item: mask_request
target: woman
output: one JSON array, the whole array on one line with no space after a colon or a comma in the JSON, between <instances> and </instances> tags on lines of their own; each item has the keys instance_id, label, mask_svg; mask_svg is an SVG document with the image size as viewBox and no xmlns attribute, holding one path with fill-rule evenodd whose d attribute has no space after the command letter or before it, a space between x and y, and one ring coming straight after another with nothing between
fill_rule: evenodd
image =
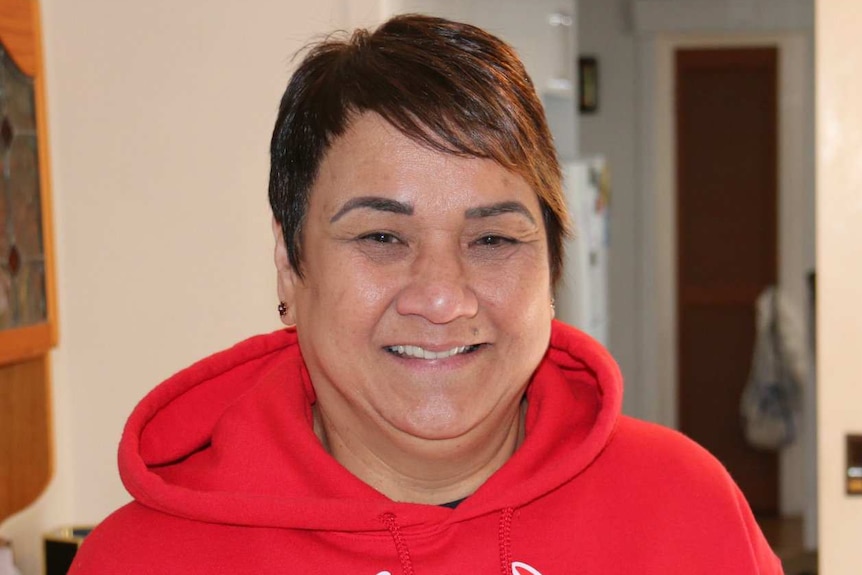
<instances>
[{"instance_id":1,"label":"woman","mask_svg":"<svg viewBox=\"0 0 862 575\"><path fill-rule=\"evenodd\" d=\"M622 386L619 371L605 350L577 330L553 321L553 287L559 278L567 221L557 160L541 106L521 63L507 45L475 27L412 14L394 18L372 34L360 30L347 40L328 40L309 51L286 88L273 137L270 187L280 313L288 329L253 338L182 371L150 393L130 417L120 448L120 472L135 501L107 518L84 543L71 573L351 573L372 575L430 573L562 574L567 573L782 573L737 487L712 456L676 433L620 415Z\"/></svg>"}]
</instances>

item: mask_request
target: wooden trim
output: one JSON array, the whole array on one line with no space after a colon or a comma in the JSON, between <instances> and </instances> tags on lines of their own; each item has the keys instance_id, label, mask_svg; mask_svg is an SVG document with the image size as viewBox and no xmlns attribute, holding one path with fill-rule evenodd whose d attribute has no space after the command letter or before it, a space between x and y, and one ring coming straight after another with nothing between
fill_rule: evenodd
<instances>
[{"instance_id":1,"label":"wooden trim","mask_svg":"<svg viewBox=\"0 0 862 575\"><path fill-rule=\"evenodd\" d=\"M37 324L37 325L14 329L0 331L0 366L30 359L43 355L49 351L53 345L53 327L48 323Z\"/></svg>"},{"instance_id":2,"label":"wooden trim","mask_svg":"<svg viewBox=\"0 0 862 575\"><path fill-rule=\"evenodd\" d=\"M4 468L0 480L0 523L13 514L25 508L38 498L50 481L54 473L50 384L49 384L50 361L47 355L33 359L0 367L0 378L3 384L0 388L0 431L0 462Z\"/></svg>"},{"instance_id":3,"label":"wooden trim","mask_svg":"<svg viewBox=\"0 0 862 575\"><path fill-rule=\"evenodd\" d=\"M35 98L40 178L40 195L42 216L43 253L45 260L45 278L47 315L50 347L56 347L58 340L57 296L55 269L55 243L53 219L52 186L49 147L49 136L46 97L46 88L42 49L42 36L40 12L35 2L30 2L33 7L31 15L33 32L33 40L36 68L34 75L35 87Z\"/></svg>"},{"instance_id":4,"label":"wooden trim","mask_svg":"<svg viewBox=\"0 0 862 575\"><path fill-rule=\"evenodd\" d=\"M18 66L30 77L36 77L41 75L41 65L38 52L38 40L40 32L35 22L35 2L28 0L4 0L0 17L0 37L9 53Z\"/></svg>"}]
</instances>

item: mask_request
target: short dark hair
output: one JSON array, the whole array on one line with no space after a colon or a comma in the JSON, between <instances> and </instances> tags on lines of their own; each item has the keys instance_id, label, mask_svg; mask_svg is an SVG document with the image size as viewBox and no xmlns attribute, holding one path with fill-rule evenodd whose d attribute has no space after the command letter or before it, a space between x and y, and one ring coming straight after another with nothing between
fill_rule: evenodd
<instances>
[{"instance_id":1,"label":"short dark hair","mask_svg":"<svg viewBox=\"0 0 862 575\"><path fill-rule=\"evenodd\" d=\"M321 163L333 140L346 132L351 120L364 112L374 112L410 138L435 150L465 157L489 158L524 178L538 196L546 229L552 285L556 285L562 273L563 241L568 232L569 222L563 192L560 166L540 100L520 59L508 44L475 26L423 15L409 14L391 18L372 33L361 28L350 35L332 36L310 47L290 80L282 98L272 138L269 195L272 211L284 234L290 264L298 275L302 275L302 230L312 189Z\"/></svg>"}]
</instances>

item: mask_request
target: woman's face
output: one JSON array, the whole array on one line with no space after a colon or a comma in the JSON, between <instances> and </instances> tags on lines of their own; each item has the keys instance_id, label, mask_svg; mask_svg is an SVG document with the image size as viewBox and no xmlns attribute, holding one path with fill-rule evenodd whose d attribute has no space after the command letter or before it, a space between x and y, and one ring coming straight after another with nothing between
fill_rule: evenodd
<instances>
[{"instance_id":1,"label":"woman's face","mask_svg":"<svg viewBox=\"0 0 862 575\"><path fill-rule=\"evenodd\" d=\"M288 305L287 323L296 323L302 352L326 418L349 426L370 426L384 433L427 439L452 439L499 420L517 406L529 379L547 349L552 319L547 241L538 199L525 180L489 160L456 157L422 147L370 112L356 118L347 132L335 141L325 157L311 193L303 235L303 278L298 278L288 266L281 233L276 233L280 296Z\"/></svg>"}]
</instances>

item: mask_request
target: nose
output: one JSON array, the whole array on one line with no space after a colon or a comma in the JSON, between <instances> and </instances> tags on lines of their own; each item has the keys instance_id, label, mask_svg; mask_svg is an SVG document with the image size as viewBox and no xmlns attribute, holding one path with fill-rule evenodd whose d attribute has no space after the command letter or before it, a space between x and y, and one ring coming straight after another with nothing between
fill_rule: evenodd
<instances>
[{"instance_id":1,"label":"nose","mask_svg":"<svg viewBox=\"0 0 862 575\"><path fill-rule=\"evenodd\" d=\"M410 267L410 276L405 286L399 294L396 304L396 310L403 315L416 315L436 324L445 324L460 318L474 317L478 312L478 299L470 284L467 271L458 249L442 250L438 248L421 250Z\"/></svg>"}]
</instances>

